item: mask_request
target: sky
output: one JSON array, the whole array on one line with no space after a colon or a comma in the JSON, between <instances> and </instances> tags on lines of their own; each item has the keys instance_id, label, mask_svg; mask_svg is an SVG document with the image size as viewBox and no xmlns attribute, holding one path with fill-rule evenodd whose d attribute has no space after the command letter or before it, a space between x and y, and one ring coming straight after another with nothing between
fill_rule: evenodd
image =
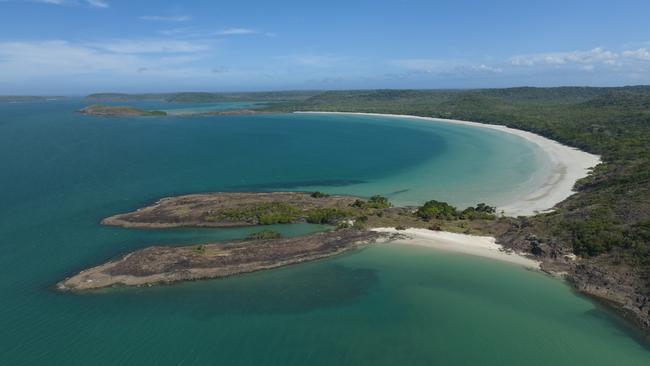
<instances>
[{"instance_id":1,"label":"sky","mask_svg":"<svg viewBox=\"0 0 650 366\"><path fill-rule=\"evenodd\" d=\"M650 84L650 1L556 0L534 1L508 0L499 1L373 0L282 1L218 0L0 0L0 94L80 95L95 92L246 91L275 90L328 89L419 88L425 89L579 85L606 86Z\"/></svg>"}]
</instances>

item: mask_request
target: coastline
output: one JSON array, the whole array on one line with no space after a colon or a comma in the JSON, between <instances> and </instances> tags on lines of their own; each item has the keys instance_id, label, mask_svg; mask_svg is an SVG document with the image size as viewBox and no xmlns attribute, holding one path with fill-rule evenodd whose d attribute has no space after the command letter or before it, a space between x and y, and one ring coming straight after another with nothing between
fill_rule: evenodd
<instances>
[{"instance_id":1,"label":"coastline","mask_svg":"<svg viewBox=\"0 0 650 366\"><path fill-rule=\"evenodd\" d=\"M500 125L495 125L466 121L407 115L349 112L334 112L300 111L292 113L303 114L328 114L374 116L384 117L414 119L442 123L447 123L491 129L518 136L539 147L549 160L552 167L551 174L541 186L537 187L531 192L519 197L514 197L513 201L505 205L497 207L497 211L509 216L531 216L552 210L555 205L563 201L574 193L573 187L576 181L588 175L590 170L601 162L600 156L594 155L533 133Z\"/></svg>"},{"instance_id":2,"label":"coastline","mask_svg":"<svg viewBox=\"0 0 650 366\"><path fill-rule=\"evenodd\" d=\"M426 229L410 228L403 230L398 230L394 228L383 227L370 229L379 233L400 234L400 238L390 240L389 243L400 245L408 245L424 247L439 250L480 257L499 261L520 266L532 270L541 271L541 263L521 254L510 251L506 251L502 245L497 244L495 237L470 235L440 231L433 231Z\"/></svg>"}]
</instances>

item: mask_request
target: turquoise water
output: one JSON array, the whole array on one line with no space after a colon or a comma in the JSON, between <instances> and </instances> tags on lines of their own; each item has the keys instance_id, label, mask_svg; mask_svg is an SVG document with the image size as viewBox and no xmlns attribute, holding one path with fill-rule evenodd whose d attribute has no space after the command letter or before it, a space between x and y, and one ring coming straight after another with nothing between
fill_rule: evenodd
<instances>
[{"instance_id":1,"label":"turquoise water","mask_svg":"<svg viewBox=\"0 0 650 366\"><path fill-rule=\"evenodd\" d=\"M172 116L181 116L210 113L215 112L220 112L228 110L243 109L254 109L265 105L264 103L246 102L230 102L226 103L212 104L197 104L165 105L160 109Z\"/></svg>"},{"instance_id":2,"label":"turquoise water","mask_svg":"<svg viewBox=\"0 0 650 366\"><path fill-rule=\"evenodd\" d=\"M204 191L296 189L303 187L364 194L390 193L395 201L423 200L416 195L452 192L457 205L480 198L500 199L506 190L526 190L525 185L536 181L535 166L545 162L535 149L511 136L465 127L366 117L269 115L265 116L105 119L79 115L80 100L45 103L0 104L0 332L0 365L113 365L120 364L149 365L208 364L239 365L365 364L612 365L648 365L650 353L624 324L554 279L501 263L423 249L384 245L326 260L227 279L145 289L120 289L82 295L56 293L51 286L67 275L132 250L155 244L187 244L244 237L254 229L145 231L99 226L102 217L142 206L162 196ZM319 225L280 226L285 235L297 235L325 229ZM510 156L511 165L494 161L493 156ZM496 182L499 189L481 187L480 182Z\"/></svg>"}]
</instances>

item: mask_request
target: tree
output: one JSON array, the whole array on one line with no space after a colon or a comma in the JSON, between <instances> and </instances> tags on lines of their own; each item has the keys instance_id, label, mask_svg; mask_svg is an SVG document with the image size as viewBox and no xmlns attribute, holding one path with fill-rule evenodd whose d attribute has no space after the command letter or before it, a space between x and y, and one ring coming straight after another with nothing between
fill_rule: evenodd
<instances>
[{"instance_id":1,"label":"tree","mask_svg":"<svg viewBox=\"0 0 650 366\"><path fill-rule=\"evenodd\" d=\"M443 219L452 220L458 218L459 214L456 208L448 204L449 203L433 200L427 202L422 206L417 209L416 215L421 218L427 220L434 219Z\"/></svg>"}]
</instances>

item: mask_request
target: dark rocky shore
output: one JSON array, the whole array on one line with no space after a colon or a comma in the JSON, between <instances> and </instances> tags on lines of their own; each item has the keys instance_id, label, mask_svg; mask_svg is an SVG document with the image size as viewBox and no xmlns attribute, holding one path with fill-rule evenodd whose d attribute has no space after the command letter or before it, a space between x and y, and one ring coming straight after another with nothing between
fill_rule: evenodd
<instances>
[{"instance_id":1,"label":"dark rocky shore","mask_svg":"<svg viewBox=\"0 0 650 366\"><path fill-rule=\"evenodd\" d=\"M265 240L257 240L229 243L196 245L180 247L151 247L128 254L118 260L85 270L57 284L58 289L64 291L82 291L117 286L148 286L158 284L167 284L176 282L224 277L284 266L328 257L366 246L386 237L386 235L377 232L348 229L293 238Z\"/></svg>"},{"instance_id":2,"label":"dark rocky shore","mask_svg":"<svg viewBox=\"0 0 650 366\"><path fill-rule=\"evenodd\" d=\"M116 226L141 228L204 227L238 227L280 223L292 223L308 221L316 223L335 223L340 219L353 216L361 210L352 206L357 198L349 196L312 197L312 194L297 192L274 192L272 193L218 193L196 194L164 198L151 205L132 212L113 216L103 219L102 224Z\"/></svg>"}]
</instances>

